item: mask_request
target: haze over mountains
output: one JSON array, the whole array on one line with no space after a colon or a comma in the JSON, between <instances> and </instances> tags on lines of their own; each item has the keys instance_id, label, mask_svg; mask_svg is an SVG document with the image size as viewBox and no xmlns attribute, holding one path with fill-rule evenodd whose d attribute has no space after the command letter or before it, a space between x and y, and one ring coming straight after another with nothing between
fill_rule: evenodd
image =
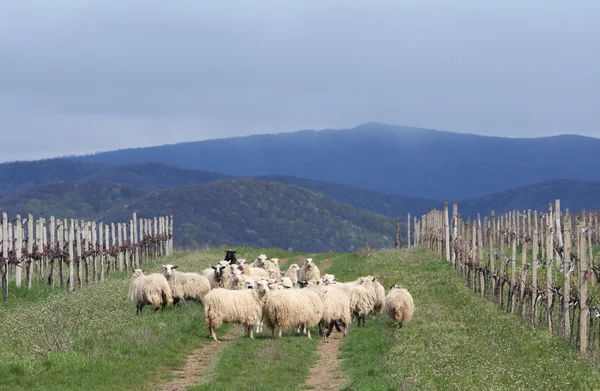
<instances>
[{"instance_id":1,"label":"haze over mountains","mask_svg":"<svg viewBox=\"0 0 600 391\"><path fill-rule=\"evenodd\" d=\"M175 240L178 245L194 247L228 244L244 244L281 247L307 251L351 251L368 242L377 246L393 246L395 217L399 215L404 226L407 214L418 215L443 206L443 201L458 201L461 216L487 214L493 209L498 213L514 209L545 209L548 203L559 197L563 206L573 211L600 209L600 181L583 181L579 178L600 179L600 171L594 170L598 159L593 152L600 140L576 136L563 136L538 139L504 139L368 123L349 130L331 131L303 131L289 134L253 136L101 153L94 155L0 164L0 210L13 214L53 215L63 218L81 218L111 221L127 219L134 210L141 217L168 214L175 215ZM493 193L481 189L503 189Z\"/></svg>"},{"instance_id":2,"label":"haze over mountains","mask_svg":"<svg viewBox=\"0 0 600 391\"><path fill-rule=\"evenodd\" d=\"M134 149L126 149L76 157L75 160L94 162L131 163L154 161L184 168L218 172L236 176L286 175L337 183L385 193L424 198L457 200L481 196L523 185L560 178L594 181L600 179L600 170L595 169L600 160L596 152L600 149L600 139L571 135L526 139L492 137L374 123L366 123L351 129L314 131L248 136Z\"/></svg>"}]
</instances>

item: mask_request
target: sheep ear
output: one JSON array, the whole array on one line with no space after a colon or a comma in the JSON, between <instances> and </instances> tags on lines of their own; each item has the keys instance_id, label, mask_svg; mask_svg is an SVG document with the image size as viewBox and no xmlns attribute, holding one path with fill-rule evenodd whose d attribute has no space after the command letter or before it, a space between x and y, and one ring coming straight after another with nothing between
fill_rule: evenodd
<instances>
[{"instance_id":1,"label":"sheep ear","mask_svg":"<svg viewBox=\"0 0 600 391\"><path fill-rule=\"evenodd\" d=\"M377 279L377 277L373 277L372 281L375 282Z\"/></svg>"},{"instance_id":2,"label":"sheep ear","mask_svg":"<svg viewBox=\"0 0 600 391\"><path fill-rule=\"evenodd\" d=\"M166 266L164 265L161 266L166 269Z\"/></svg>"},{"instance_id":3,"label":"sheep ear","mask_svg":"<svg viewBox=\"0 0 600 391\"><path fill-rule=\"evenodd\" d=\"M213 270L214 268L216 271L217 267L215 266L211 266Z\"/></svg>"},{"instance_id":4,"label":"sheep ear","mask_svg":"<svg viewBox=\"0 0 600 391\"><path fill-rule=\"evenodd\" d=\"M176 269L179 267L176 265L171 267L173 268L171 269Z\"/></svg>"}]
</instances>

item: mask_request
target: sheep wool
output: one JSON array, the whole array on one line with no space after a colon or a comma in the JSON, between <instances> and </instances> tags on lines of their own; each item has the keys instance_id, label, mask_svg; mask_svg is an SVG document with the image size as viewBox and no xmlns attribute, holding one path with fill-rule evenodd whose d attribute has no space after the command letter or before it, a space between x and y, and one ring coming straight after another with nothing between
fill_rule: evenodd
<instances>
[{"instance_id":1,"label":"sheep wool","mask_svg":"<svg viewBox=\"0 0 600 391\"><path fill-rule=\"evenodd\" d=\"M327 286L327 291L324 296L324 310L322 319L322 323L328 326L326 337L329 337L332 331L335 322L339 321L343 329L343 336L345 337L347 333L347 329L348 325L351 321L350 300L350 294L342 287L337 285Z\"/></svg>"},{"instance_id":2,"label":"sheep wool","mask_svg":"<svg viewBox=\"0 0 600 391\"><path fill-rule=\"evenodd\" d=\"M412 296L408 290L400 285L396 284L389 289L386 297L385 304L389 317L399 324L399 328L403 327L403 323L411 319L415 308Z\"/></svg>"},{"instance_id":3,"label":"sheep wool","mask_svg":"<svg viewBox=\"0 0 600 391\"><path fill-rule=\"evenodd\" d=\"M310 284L306 288L298 289L282 289L269 292L266 297L264 308L264 316L267 327L271 330L271 335L274 339L275 331L275 327L279 326L279 337L282 337L282 330L300 325L304 325L308 329L307 336L311 339L310 328L318 324L322 320L324 309L324 287L316 284Z\"/></svg>"},{"instance_id":4,"label":"sheep wool","mask_svg":"<svg viewBox=\"0 0 600 391\"><path fill-rule=\"evenodd\" d=\"M307 258L304 262L300 270L299 269L298 277L300 281L306 281L315 280L320 278L320 272L318 266L314 262L312 258Z\"/></svg>"},{"instance_id":5,"label":"sheep wool","mask_svg":"<svg viewBox=\"0 0 600 391\"><path fill-rule=\"evenodd\" d=\"M136 315L142 312L143 306L148 305L153 305L155 308L155 313L162 305L162 309L164 309L166 305L173 302L172 292L166 279L162 274L156 273L145 276L142 269L135 269L132 278L129 291L129 300L133 302L136 306Z\"/></svg>"},{"instance_id":6,"label":"sheep wool","mask_svg":"<svg viewBox=\"0 0 600 391\"><path fill-rule=\"evenodd\" d=\"M216 336L215 329L220 327L225 322L245 325L249 338L253 338L253 325L259 321L261 317L263 305L263 298L268 289L266 280L256 281L256 288L252 289L247 289L234 291L221 288L217 288L209 292L204 298L204 318L209 330L211 338L220 343Z\"/></svg>"},{"instance_id":7,"label":"sheep wool","mask_svg":"<svg viewBox=\"0 0 600 391\"><path fill-rule=\"evenodd\" d=\"M203 298L211 289L211 285L208 279L198 273L190 272L180 272L175 269L179 266L167 264L169 265L162 265L164 269L164 275L168 282L174 297L174 303L177 304L181 299L188 300L194 300L198 302L202 302Z\"/></svg>"},{"instance_id":8,"label":"sheep wool","mask_svg":"<svg viewBox=\"0 0 600 391\"><path fill-rule=\"evenodd\" d=\"M290 265L290 266L284 275L284 277L286 277L290 278L293 284L293 286L297 286L298 284L298 273L300 269L299 265L294 263L295 264Z\"/></svg>"}]
</instances>

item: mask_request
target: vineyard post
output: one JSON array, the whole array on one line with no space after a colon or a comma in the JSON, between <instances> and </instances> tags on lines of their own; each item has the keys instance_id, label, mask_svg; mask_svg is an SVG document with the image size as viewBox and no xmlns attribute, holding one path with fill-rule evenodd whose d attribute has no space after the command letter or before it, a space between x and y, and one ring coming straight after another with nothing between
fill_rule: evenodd
<instances>
[{"instance_id":1,"label":"vineyard post","mask_svg":"<svg viewBox=\"0 0 600 391\"><path fill-rule=\"evenodd\" d=\"M552 282L552 276L553 246L553 226L552 203L548 203L548 213L546 221L546 258L546 294L548 330L551 334L553 332L552 305L553 301Z\"/></svg>"},{"instance_id":2,"label":"vineyard post","mask_svg":"<svg viewBox=\"0 0 600 391\"><path fill-rule=\"evenodd\" d=\"M407 248L411 248L411 217L410 213L408 213L407 220Z\"/></svg>"},{"instance_id":3,"label":"vineyard post","mask_svg":"<svg viewBox=\"0 0 600 391\"><path fill-rule=\"evenodd\" d=\"M82 289L83 281L83 274L82 255L83 251L82 250L83 243L82 242L82 235L83 221L75 220L76 225L76 229L77 261L77 272L78 288Z\"/></svg>"},{"instance_id":4,"label":"vineyard post","mask_svg":"<svg viewBox=\"0 0 600 391\"><path fill-rule=\"evenodd\" d=\"M8 235L8 219L7 214L3 212L2 215L2 256L4 260L2 267L2 289L3 293L4 301L6 301L8 296L8 245L9 240Z\"/></svg>"},{"instance_id":5,"label":"vineyard post","mask_svg":"<svg viewBox=\"0 0 600 391\"><path fill-rule=\"evenodd\" d=\"M28 257L26 267L27 288L31 289L32 285L33 265L33 261L32 257L34 236L34 227L33 229L34 220L32 214L28 214L27 223L27 230L28 234L27 239L27 245Z\"/></svg>"},{"instance_id":6,"label":"vineyard post","mask_svg":"<svg viewBox=\"0 0 600 391\"><path fill-rule=\"evenodd\" d=\"M561 254L559 253L558 249L563 247L563 242L561 226L561 216L560 203L560 199L555 199L555 208L554 215L555 219L554 234L555 243L554 248L554 257L556 260L555 264L558 271L563 263L559 262Z\"/></svg>"},{"instance_id":7,"label":"vineyard post","mask_svg":"<svg viewBox=\"0 0 600 391\"><path fill-rule=\"evenodd\" d=\"M580 296L579 301L580 312L579 315L579 350L580 354L585 355L587 351L587 317L588 313L587 294L587 279L589 278L587 270L586 251L585 229L586 227L585 219L582 220L584 221L577 226L578 241L579 271Z\"/></svg>"},{"instance_id":8,"label":"vineyard post","mask_svg":"<svg viewBox=\"0 0 600 391\"><path fill-rule=\"evenodd\" d=\"M21 217L18 213L16 217L15 238L15 249L16 259L18 263L16 265L15 278L16 286L21 288L22 284L22 249L23 229Z\"/></svg>"},{"instance_id":9,"label":"vineyard post","mask_svg":"<svg viewBox=\"0 0 600 391\"><path fill-rule=\"evenodd\" d=\"M96 222L92 220L91 225L91 249L92 253L93 271L93 278L94 282L98 282L98 271L97 246L97 231Z\"/></svg>"},{"instance_id":10,"label":"vineyard post","mask_svg":"<svg viewBox=\"0 0 600 391\"><path fill-rule=\"evenodd\" d=\"M65 218L63 221L59 220L58 225L58 248L59 256L58 260L59 268L59 286L62 287L64 286L63 265L63 261L65 261L64 251L66 240L64 239L68 236L67 225L67 221Z\"/></svg>"},{"instance_id":11,"label":"vineyard post","mask_svg":"<svg viewBox=\"0 0 600 391\"><path fill-rule=\"evenodd\" d=\"M539 243L538 220L538 214L536 210L534 213L534 223L532 239L532 312L533 324L535 327L537 316L537 286L538 288L537 266L539 250Z\"/></svg>"},{"instance_id":12,"label":"vineyard post","mask_svg":"<svg viewBox=\"0 0 600 391\"><path fill-rule=\"evenodd\" d=\"M103 222L99 222L98 227L98 251L99 249L100 262L99 278L101 282L104 281L105 261L106 257L107 257L106 253L105 240L108 241L108 235L105 236L104 233L105 228Z\"/></svg>"},{"instance_id":13,"label":"vineyard post","mask_svg":"<svg viewBox=\"0 0 600 391\"><path fill-rule=\"evenodd\" d=\"M123 257L124 255L122 250L123 238L122 231L123 233L122 225L121 223L117 223L117 232L118 238L117 251L118 265L117 270L122 273L124 264Z\"/></svg>"},{"instance_id":14,"label":"vineyard post","mask_svg":"<svg viewBox=\"0 0 600 391\"><path fill-rule=\"evenodd\" d=\"M445 257L446 261L451 261L450 248L450 238L449 215L449 209L448 202L445 202L444 205L443 224L444 228L445 242Z\"/></svg>"},{"instance_id":15,"label":"vineyard post","mask_svg":"<svg viewBox=\"0 0 600 391\"><path fill-rule=\"evenodd\" d=\"M571 230L570 217L567 209L565 215L565 223L563 229L563 274L564 278L563 283L563 300L564 332L564 336L569 339L571 335L570 320L571 319L570 312L570 274L572 271L571 267L575 268L571 260Z\"/></svg>"},{"instance_id":16,"label":"vineyard post","mask_svg":"<svg viewBox=\"0 0 600 391\"><path fill-rule=\"evenodd\" d=\"M73 291L75 286L74 279L75 279L74 272L74 254L75 234L74 230L75 226L75 219L70 219L69 231L68 248L69 269L69 273L68 286L69 291Z\"/></svg>"},{"instance_id":17,"label":"vineyard post","mask_svg":"<svg viewBox=\"0 0 600 391\"><path fill-rule=\"evenodd\" d=\"M55 258L56 240L56 220L54 216L50 216L50 240L49 247L50 251L49 260L49 269L50 269L48 277L48 284L54 288L55 284L54 278L55 262Z\"/></svg>"}]
</instances>

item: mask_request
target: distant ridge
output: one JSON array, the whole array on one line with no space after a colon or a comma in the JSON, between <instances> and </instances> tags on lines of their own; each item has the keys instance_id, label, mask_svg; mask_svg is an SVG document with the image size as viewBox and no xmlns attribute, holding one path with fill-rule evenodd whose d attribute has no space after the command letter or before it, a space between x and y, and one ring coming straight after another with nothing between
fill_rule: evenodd
<instances>
[{"instance_id":1,"label":"distant ridge","mask_svg":"<svg viewBox=\"0 0 600 391\"><path fill-rule=\"evenodd\" d=\"M92 162L131 163L154 161L183 168L218 172L237 177L250 177L274 175L292 176L342 184L383 193L430 199L467 199L557 178L592 181L600 181L600 170L595 169L600 163L600 139L573 135L532 138L491 137L429 129L415 128L370 122L351 129L307 130L286 133L257 135L112 151L70 158L74 160Z\"/></svg>"}]
</instances>

